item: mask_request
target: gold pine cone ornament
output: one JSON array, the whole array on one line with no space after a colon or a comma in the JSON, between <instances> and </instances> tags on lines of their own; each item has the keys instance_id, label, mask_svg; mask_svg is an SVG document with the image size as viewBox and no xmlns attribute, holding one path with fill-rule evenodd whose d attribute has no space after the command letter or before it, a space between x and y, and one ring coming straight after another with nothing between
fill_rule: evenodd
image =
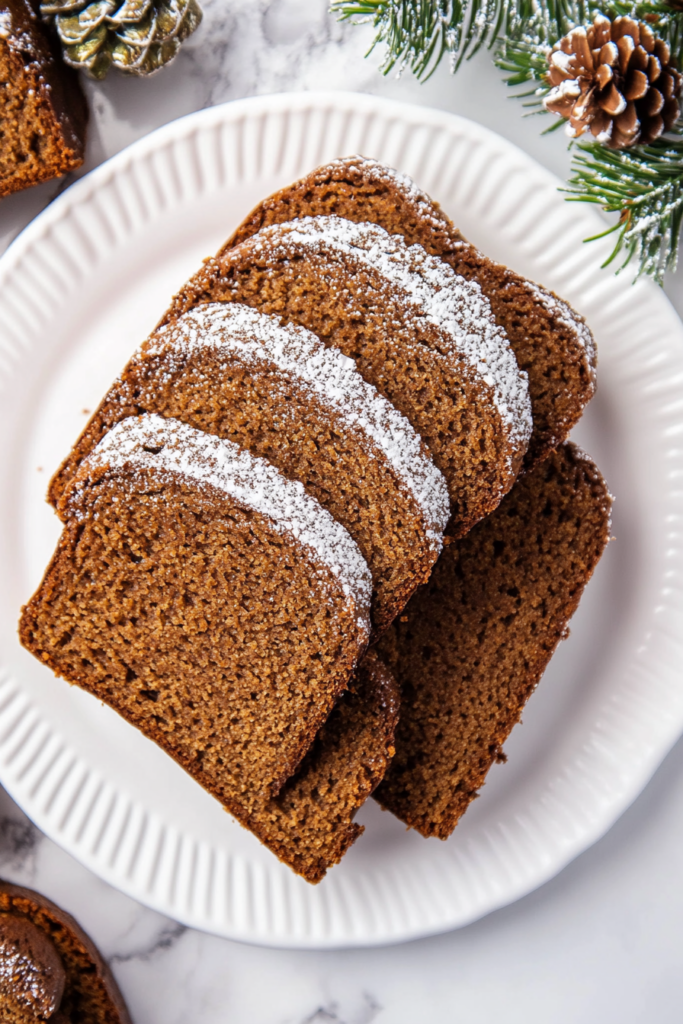
<instances>
[{"instance_id":1,"label":"gold pine cone ornament","mask_svg":"<svg viewBox=\"0 0 683 1024\"><path fill-rule=\"evenodd\" d=\"M197 0L44 0L40 7L42 19L53 26L60 41L65 62L78 69L82 69L92 78L103 79L112 65L127 73L144 76L151 74L170 62L177 54L183 41L197 28L202 19L202 12Z\"/></svg>"},{"instance_id":2,"label":"gold pine cone ornament","mask_svg":"<svg viewBox=\"0 0 683 1024\"><path fill-rule=\"evenodd\" d=\"M609 18L597 14L591 26L574 28L555 45L549 56L548 82L553 88L543 101L546 109L568 120L567 133L576 137L588 132L610 148L621 149L637 144L651 143L664 132L670 130L678 119L682 77L673 65L667 43L657 36L649 24L626 17Z\"/></svg>"}]
</instances>

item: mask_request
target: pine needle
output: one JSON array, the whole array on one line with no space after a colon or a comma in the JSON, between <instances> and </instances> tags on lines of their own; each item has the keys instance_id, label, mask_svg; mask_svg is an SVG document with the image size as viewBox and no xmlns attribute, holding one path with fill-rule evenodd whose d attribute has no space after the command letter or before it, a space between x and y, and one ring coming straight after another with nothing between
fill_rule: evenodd
<instances>
[{"instance_id":1,"label":"pine needle","mask_svg":"<svg viewBox=\"0 0 683 1024\"><path fill-rule=\"evenodd\" d=\"M612 150L596 142L579 144L572 165L572 176L569 181L570 200L597 203L606 213L619 213L619 221L596 238L612 232L618 232L616 245L605 266L623 255L620 271L634 259L638 265L636 277L646 273L661 285L665 272L676 268L683 216L683 125L680 121L672 137L657 140L649 145L632 147L625 150Z\"/></svg>"},{"instance_id":2,"label":"pine needle","mask_svg":"<svg viewBox=\"0 0 683 1024\"><path fill-rule=\"evenodd\" d=\"M505 73L508 86L519 89L513 97L521 100L526 116L546 113L542 101L551 88L546 80L549 50L574 26L588 24L599 11L612 18L625 15L648 20L657 34L667 42L676 65L683 69L683 11L660 0L643 3L601 0L594 4L584 0L333 0L331 8L340 18L372 23L376 30L373 46L384 45L386 50L380 69L386 74L396 67L399 73L408 67L421 81L429 78L446 55L453 73L482 47L496 47L495 64ZM576 145L568 199L596 203L606 211L619 214L619 221L600 235L616 233L617 241L608 263L623 255L621 269L633 260L638 264L637 276L646 272L661 284L665 272L675 268L683 218L683 120L671 136L648 145L615 152L594 141ZM544 131L555 131L566 123L556 117Z\"/></svg>"},{"instance_id":3,"label":"pine needle","mask_svg":"<svg viewBox=\"0 0 683 1024\"><path fill-rule=\"evenodd\" d=\"M573 26L587 23L600 10L612 16L627 15L656 19L656 32L669 43L673 55L683 57L683 16L661 0L647 3L633 3L615 0L590 4L585 0L332 0L331 10L343 20L372 24L376 30L373 46L386 45L386 53L380 68L385 74L396 68L401 71L408 67L421 81L429 78L444 57L448 54L451 71L456 72L463 60L472 57L483 45L490 49L498 42L551 46Z\"/></svg>"},{"instance_id":4,"label":"pine needle","mask_svg":"<svg viewBox=\"0 0 683 1024\"><path fill-rule=\"evenodd\" d=\"M386 74L396 67L401 71L408 67L421 81L429 78L445 55L449 57L451 71L456 72L464 58L470 58L483 46L492 47L499 38L508 32L513 22L531 20L538 0L333 0L331 10L339 15L340 19L373 24L377 31L373 46L386 45L386 54L380 69ZM550 0L553 4L564 3L568 0Z\"/></svg>"}]
</instances>

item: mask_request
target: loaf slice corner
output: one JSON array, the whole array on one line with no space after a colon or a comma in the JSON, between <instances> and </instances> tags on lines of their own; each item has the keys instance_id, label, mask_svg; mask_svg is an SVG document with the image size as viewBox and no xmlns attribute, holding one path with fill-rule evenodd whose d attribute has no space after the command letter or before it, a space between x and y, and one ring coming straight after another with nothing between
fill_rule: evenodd
<instances>
[{"instance_id":1,"label":"loaf slice corner","mask_svg":"<svg viewBox=\"0 0 683 1024\"><path fill-rule=\"evenodd\" d=\"M254 810L245 824L280 859L310 883L317 884L331 867L338 863L364 830L353 818L384 777L395 751L394 740L399 712L400 697L395 680L374 650L370 650L323 727L297 773L286 783L278 795Z\"/></svg>"}]
</instances>

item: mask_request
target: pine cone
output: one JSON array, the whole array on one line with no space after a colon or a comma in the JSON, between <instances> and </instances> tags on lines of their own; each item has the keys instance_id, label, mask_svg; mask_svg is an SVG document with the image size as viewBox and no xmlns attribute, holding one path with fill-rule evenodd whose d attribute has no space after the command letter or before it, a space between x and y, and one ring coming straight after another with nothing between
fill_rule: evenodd
<instances>
[{"instance_id":1,"label":"pine cone","mask_svg":"<svg viewBox=\"0 0 683 1024\"><path fill-rule=\"evenodd\" d=\"M592 25L574 29L555 45L548 58L550 67L547 80L553 87L543 102L546 109L568 119L567 133L578 137L589 130L598 140L615 149L651 142L673 127L679 115L679 99L683 79L672 63L668 44L655 34L649 24L626 17L609 18L597 14Z\"/></svg>"},{"instance_id":2,"label":"pine cone","mask_svg":"<svg viewBox=\"0 0 683 1024\"><path fill-rule=\"evenodd\" d=\"M171 61L177 53L181 44L200 24L203 15L196 0L43 0L40 9L43 19L54 27L61 43L65 62L97 79L103 79L112 65L129 74L149 75Z\"/></svg>"}]
</instances>

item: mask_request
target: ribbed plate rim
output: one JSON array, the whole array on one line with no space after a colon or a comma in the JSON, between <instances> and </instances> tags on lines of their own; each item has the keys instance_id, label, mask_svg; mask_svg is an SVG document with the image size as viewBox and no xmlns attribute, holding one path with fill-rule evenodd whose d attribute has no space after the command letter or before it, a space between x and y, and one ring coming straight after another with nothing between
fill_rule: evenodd
<instances>
[{"instance_id":1,"label":"ribbed plate rim","mask_svg":"<svg viewBox=\"0 0 683 1024\"><path fill-rule=\"evenodd\" d=\"M9 792L43 831L112 885L158 910L190 926L206 928L230 937L262 944L308 948L373 945L400 942L461 926L535 889L598 839L640 792L683 729L683 701L679 679L670 678L671 695L661 692L648 720L644 714L639 724L641 744L626 773L622 765L618 773L620 785L610 787L609 751L605 752L605 797L596 796L593 813L584 819L581 830L538 866L530 879L520 872L496 894L491 893L465 915L453 911L437 924L417 923L402 929L386 929L379 935L347 935L312 941L300 936L270 936L254 926L237 929L213 927L180 909L137 889L121 873L86 853L76 844L67 840L46 816L40 815L2 760L0 779ZM455 115L360 94L336 93L281 94L236 101L192 114L164 126L124 150L68 188L20 234L0 260L0 288L60 222L130 168L167 147L210 128L243 119L305 111L361 113L422 128L427 126L445 133L461 133L509 165L524 169L539 182L558 184L553 177L517 148L481 126ZM644 281L629 293L629 280L601 277L598 285L612 301L639 302L657 309L681 342L683 330L664 297ZM675 439L682 430L683 412L674 402L669 412L669 432L673 440L670 452L672 515L678 525L682 520L677 508L677 475L683 475L683 455ZM680 588L676 582L662 606L664 612L673 614L675 625L683 624ZM683 630L674 635L669 620L664 624L672 647L667 660L671 666L675 654L683 665ZM589 234L599 220L591 211L582 210L575 215ZM581 253L590 273L606 250L598 245L588 257ZM680 550L676 549L674 564L679 576L683 562ZM0 697L0 716L7 705ZM589 739L595 744L597 732L595 728Z\"/></svg>"}]
</instances>

